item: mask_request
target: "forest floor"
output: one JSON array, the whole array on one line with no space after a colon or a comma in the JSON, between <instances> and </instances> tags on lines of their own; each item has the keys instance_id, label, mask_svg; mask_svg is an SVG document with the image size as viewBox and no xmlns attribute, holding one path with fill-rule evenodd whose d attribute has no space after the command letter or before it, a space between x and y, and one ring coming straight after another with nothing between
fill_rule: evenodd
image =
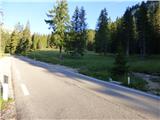
<instances>
[{"instance_id":1,"label":"forest floor","mask_svg":"<svg viewBox=\"0 0 160 120\"><path fill-rule=\"evenodd\" d=\"M43 50L39 50L31 52L27 55L27 57L32 58L36 60L43 61L49 63L57 64L67 66L75 69L80 73L90 76L106 81L108 81L110 76L110 72L113 66L114 62L114 57L116 57L112 54L102 55L97 54L93 52L88 52L82 57L75 58L63 53L63 60L60 60L59 58L59 54L58 50L54 49L50 50L51 49L47 49ZM146 75L154 76L160 76L160 55L156 55L148 56L142 59L138 55L134 55L127 58L128 63L130 71L134 72L135 73L143 73L141 74L134 74L134 77L130 79L134 79L134 84L136 84L131 86L131 87L145 91L151 91L153 87L152 87L155 84L160 83L160 81L159 77L158 78L156 81L156 82L151 79L146 78L145 74ZM160 90L158 89L155 90L159 92L154 92L152 93L160 95ZM148 85L153 85L150 87L150 86L148 88ZM160 89L160 86L158 86L159 87ZM136 76L136 80L135 78Z\"/></svg>"}]
</instances>

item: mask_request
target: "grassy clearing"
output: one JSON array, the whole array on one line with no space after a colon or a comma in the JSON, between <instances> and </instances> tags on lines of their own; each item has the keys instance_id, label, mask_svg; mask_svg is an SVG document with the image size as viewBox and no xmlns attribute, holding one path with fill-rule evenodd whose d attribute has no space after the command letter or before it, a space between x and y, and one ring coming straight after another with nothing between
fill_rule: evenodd
<instances>
[{"instance_id":1,"label":"grassy clearing","mask_svg":"<svg viewBox=\"0 0 160 120\"><path fill-rule=\"evenodd\" d=\"M54 50L44 50L40 51L37 51L29 53L28 56L29 57L34 59L35 57L38 60L47 62L57 64L63 65L78 69L79 72L87 75L95 77L101 79L107 80L109 76L108 74L110 69L111 69L112 65L114 60L112 55L104 56L99 55L92 52L88 52L87 54L82 57L78 58L73 58L65 54L63 54L64 59L63 60L59 60L59 55L58 51Z\"/></svg>"},{"instance_id":2,"label":"grassy clearing","mask_svg":"<svg viewBox=\"0 0 160 120\"><path fill-rule=\"evenodd\" d=\"M27 56L31 58L34 58L38 60L48 62L50 63L63 65L68 66L73 68L77 68L81 73L89 75L96 77L105 79L108 77L110 69L112 68L114 61L114 56L112 55L107 55L105 56L101 55L91 52L87 52L83 57L77 58L73 58L69 56L64 53L63 54L64 59L63 60L59 60L58 55L59 57L59 54L57 50L37 50L39 51L34 51L28 54ZM132 56L128 58L128 63L130 67L130 70L136 72L148 73L155 74L160 74L160 55L158 56L153 56L147 57L144 59L139 58L141 57L136 56Z\"/></svg>"},{"instance_id":3,"label":"grassy clearing","mask_svg":"<svg viewBox=\"0 0 160 120\"><path fill-rule=\"evenodd\" d=\"M139 58L141 57L133 56L129 58L129 63L131 70L132 71L136 72L147 73L151 74L160 75L160 55L153 55L155 56L150 56L143 59Z\"/></svg>"}]
</instances>

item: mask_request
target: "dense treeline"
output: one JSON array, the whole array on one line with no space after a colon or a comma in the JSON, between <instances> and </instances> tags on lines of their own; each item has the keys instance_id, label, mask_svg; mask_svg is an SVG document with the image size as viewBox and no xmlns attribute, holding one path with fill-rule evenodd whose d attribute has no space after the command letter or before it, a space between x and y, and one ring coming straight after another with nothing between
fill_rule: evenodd
<instances>
[{"instance_id":1,"label":"dense treeline","mask_svg":"<svg viewBox=\"0 0 160 120\"><path fill-rule=\"evenodd\" d=\"M127 56L131 54L140 54L142 57L147 55L154 54L160 54L160 28L160 2L158 1L148 1L146 2L147 3L143 2L132 7L127 9L122 17L117 19L115 22L111 22L108 24L110 32L108 34L110 35L110 39L108 41L106 38L106 43L108 46L109 47L107 52L114 53L116 53L116 51L120 43L122 44L123 48L124 49ZM98 33L98 31L95 32ZM97 39L96 39L97 41L99 40Z\"/></svg>"},{"instance_id":2,"label":"dense treeline","mask_svg":"<svg viewBox=\"0 0 160 120\"><path fill-rule=\"evenodd\" d=\"M127 8L124 14L121 18L117 18L113 23L108 16L107 10L105 8L101 10L100 15L98 19L96 28L95 30L87 29L86 16L86 10L82 7L80 8L76 7L71 20L68 13L68 5L66 0L57 1L57 2L52 10L49 10L47 16L50 19L44 21L48 24L51 30L52 28L52 33L49 35L45 35L35 34L31 35L29 21L24 28L23 25L17 24L13 32L9 33L5 31L2 31L2 49L6 52L13 54L24 54L32 50L57 47L60 51L61 54L63 50L72 55L84 55L85 51L89 50L104 54L109 53L117 53L118 48L121 43L123 50L127 56L134 54L138 54L143 57L147 55L154 54L160 54L160 1L151 1L143 2L132 7Z\"/></svg>"},{"instance_id":3,"label":"dense treeline","mask_svg":"<svg viewBox=\"0 0 160 120\"><path fill-rule=\"evenodd\" d=\"M51 13L47 16L51 18L52 19L46 21L53 29L53 34L58 34L62 32L66 34L62 45L66 51L68 51L72 53L83 55L82 53L84 53L84 48L88 49L89 50L95 50L95 52L100 53L106 54L107 53L117 53L118 48L121 43L122 47L122 48L126 55L128 56L131 54L138 54L142 56L143 57L147 55L154 54L159 54L160 52L160 31L159 33L160 25L160 2L158 1L146 1L148 2L143 2L132 7L128 7L126 10L124 14L121 18L117 18L116 21L112 22L108 16L107 10L103 8L98 19L97 26L95 30L89 30L85 29L87 28L85 13L85 9L84 12L83 19L81 19L80 15L80 11L78 7L76 7L74 14L72 17L71 24L69 24L68 20L69 18L67 17L66 21L60 22L59 17L55 11L59 11L55 8L52 10L48 12ZM66 29L62 31L56 32L56 30L58 27L62 27L64 23L64 27ZM61 2L65 5L64 10L64 11L68 11L66 1L61 0L63 1ZM62 13L58 13L58 14L63 15L63 11L60 12ZM58 5L62 3L57 3L57 9L58 7L59 9ZM80 31L82 26L82 29L84 26L84 30ZM81 31L85 31L84 34L80 34L83 32ZM57 22L63 23L62 25ZM57 41L59 41L59 38L57 38ZM56 29L55 30L55 25L57 27ZM66 14L68 13L64 13L64 15Z\"/></svg>"},{"instance_id":4,"label":"dense treeline","mask_svg":"<svg viewBox=\"0 0 160 120\"><path fill-rule=\"evenodd\" d=\"M45 48L50 47L48 41L49 41L48 38L49 36L46 35L36 34L31 35L30 29L30 25L28 21L25 27L22 27L24 26L20 24L21 23L16 24L14 29L13 32L9 33L11 32L5 31L3 29L2 34L2 40L3 42L2 49L5 53L18 54L25 54L30 51L32 50L41 49Z\"/></svg>"}]
</instances>

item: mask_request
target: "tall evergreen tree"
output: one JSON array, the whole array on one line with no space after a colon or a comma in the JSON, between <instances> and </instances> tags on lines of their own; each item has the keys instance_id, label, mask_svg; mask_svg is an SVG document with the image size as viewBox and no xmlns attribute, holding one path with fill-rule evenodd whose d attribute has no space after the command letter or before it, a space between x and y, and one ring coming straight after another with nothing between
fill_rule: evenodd
<instances>
[{"instance_id":1,"label":"tall evergreen tree","mask_svg":"<svg viewBox=\"0 0 160 120\"><path fill-rule=\"evenodd\" d=\"M13 54L15 53L18 42L18 37L16 31L13 31L11 35L11 41L9 47L10 45L10 53Z\"/></svg>"},{"instance_id":2,"label":"tall evergreen tree","mask_svg":"<svg viewBox=\"0 0 160 120\"><path fill-rule=\"evenodd\" d=\"M125 47L126 54L128 57L131 51L131 47L133 44L133 43L135 35L134 23L131 9L129 8L128 7L125 13L124 12L123 21L123 26L122 24L123 28L124 36L123 35L124 39ZM130 44L131 42L132 44Z\"/></svg>"},{"instance_id":3,"label":"tall evergreen tree","mask_svg":"<svg viewBox=\"0 0 160 120\"><path fill-rule=\"evenodd\" d=\"M23 26L19 23L17 24L16 24L14 29L10 37L11 37L10 40L10 42L8 46L10 48L10 52L11 54L15 54L17 47L22 36L22 34Z\"/></svg>"},{"instance_id":4,"label":"tall evergreen tree","mask_svg":"<svg viewBox=\"0 0 160 120\"><path fill-rule=\"evenodd\" d=\"M110 31L110 43L109 48L110 46L110 51L111 53L115 53L116 52L117 42L117 37L116 39L117 31L117 23L116 22L112 22L110 25L109 29Z\"/></svg>"},{"instance_id":5,"label":"tall evergreen tree","mask_svg":"<svg viewBox=\"0 0 160 120\"><path fill-rule=\"evenodd\" d=\"M74 13L72 17L71 24L70 39L67 39L66 42L66 51L71 53L72 55L76 55L78 52L77 47L78 49L78 45L80 41L80 36L79 38L80 34L80 25L79 12L79 8L76 6Z\"/></svg>"},{"instance_id":6,"label":"tall evergreen tree","mask_svg":"<svg viewBox=\"0 0 160 120\"><path fill-rule=\"evenodd\" d=\"M141 57L144 57L146 54L146 46L149 39L149 29L150 29L148 17L147 13L148 15L147 8L145 2L142 2L138 11L137 20L137 25L138 37L140 52Z\"/></svg>"},{"instance_id":7,"label":"tall evergreen tree","mask_svg":"<svg viewBox=\"0 0 160 120\"><path fill-rule=\"evenodd\" d=\"M59 47L60 57L61 57L62 50L64 45L65 36L65 32L68 31L69 21L68 9L68 5L66 0L60 0L56 2L56 4L52 10L49 10L49 13L46 15L50 18L49 20L45 20L46 23L49 24L50 28L52 28L55 39L55 44Z\"/></svg>"},{"instance_id":8,"label":"tall evergreen tree","mask_svg":"<svg viewBox=\"0 0 160 120\"><path fill-rule=\"evenodd\" d=\"M154 27L154 34L155 32L154 37L155 37L154 46L153 45L154 49L154 53L156 54L160 54L160 0L158 3L158 6L154 15L153 25Z\"/></svg>"},{"instance_id":9,"label":"tall evergreen tree","mask_svg":"<svg viewBox=\"0 0 160 120\"><path fill-rule=\"evenodd\" d=\"M9 49L10 39L10 33L7 31L3 29L1 31L1 48L2 52L5 52L9 53Z\"/></svg>"},{"instance_id":10,"label":"tall evergreen tree","mask_svg":"<svg viewBox=\"0 0 160 120\"><path fill-rule=\"evenodd\" d=\"M87 27L85 15L85 11L83 7L81 7L80 11L78 7L76 7L74 14L72 17L71 24L71 28L70 35L71 37L67 40L66 41L66 51L71 51L69 52L73 54L71 55L83 55L86 47L87 35Z\"/></svg>"},{"instance_id":11,"label":"tall evergreen tree","mask_svg":"<svg viewBox=\"0 0 160 120\"><path fill-rule=\"evenodd\" d=\"M25 53L29 52L31 48L31 43L32 45L31 40L30 26L29 21L28 21L24 30L23 29L22 38L20 40L18 45L16 49L16 53Z\"/></svg>"},{"instance_id":12,"label":"tall evergreen tree","mask_svg":"<svg viewBox=\"0 0 160 120\"><path fill-rule=\"evenodd\" d=\"M107 50L107 46L109 39L109 35L108 20L108 16L106 8L104 8L101 12L99 17L98 20L97 26L96 28L95 43L95 49L97 53L102 53L106 54Z\"/></svg>"},{"instance_id":13,"label":"tall evergreen tree","mask_svg":"<svg viewBox=\"0 0 160 120\"><path fill-rule=\"evenodd\" d=\"M87 34L87 28L86 17L86 13L83 6L82 6L80 10L79 18L80 20L80 41L78 49L79 54L83 55L86 48Z\"/></svg>"},{"instance_id":14,"label":"tall evergreen tree","mask_svg":"<svg viewBox=\"0 0 160 120\"><path fill-rule=\"evenodd\" d=\"M54 45L54 43L52 39L50 33L47 37L47 48L52 48Z\"/></svg>"},{"instance_id":15,"label":"tall evergreen tree","mask_svg":"<svg viewBox=\"0 0 160 120\"><path fill-rule=\"evenodd\" d=\"M35 37L35 33L34 33L31 38L32 41L31 50L36 50L36 42Z\"/></svg>"},{"instance_id":16,"label":"tall evergreen tree","mask_svg":"<svg viewBox=\"0 0 160 120\"><path fill-rule=\"evenodd\" d=\"M115 40L113 42L114 49L114 53L115 53L119 52L117 51L119 47L120 44L122 48L124 51L125 46L124 37L123 39L124 34L123 25L123 18L117 18L116 23L115 37Z\"/></svg>"}]
</instances>

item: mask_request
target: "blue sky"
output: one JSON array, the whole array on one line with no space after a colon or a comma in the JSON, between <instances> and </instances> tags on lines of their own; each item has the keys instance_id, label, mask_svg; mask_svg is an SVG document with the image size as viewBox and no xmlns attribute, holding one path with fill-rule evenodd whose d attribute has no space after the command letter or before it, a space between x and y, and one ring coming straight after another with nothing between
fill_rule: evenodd
<instances>
[{"instance_id":1,"label":"blue sky","mask_svg":"<svg viewBox=\"0 0 160 120\"><path fill-rule=\"evenodd\" d=\"M13 29L16 23L20 22L21 24L25 25L29 19L31 31L33 33L46 33L44 34L50 33L50 30L48 30L48 26L44 21L44 19L47 19L46 14L48 10L53 8L54 2L54 0L34 0L30 1L26 0L6 0L4 1L2 0L2 2L1 6L4 12L4 23L5 27L9 29ZM112 21L114 21L118 15L118 17L122 16L128 6L131 6L136 4L140 2L141 0L138 1L134 0L87 0L68 0L69 14L71 16L72 16L76 6L80 6L78 7L84 6L85 9L87 14L86 19L87 17L88 28L94 29L96 25L97 20L100 13L101 9L106 8L108 12L108 16L111 17Z\"/></svg>"}]
</instances>

